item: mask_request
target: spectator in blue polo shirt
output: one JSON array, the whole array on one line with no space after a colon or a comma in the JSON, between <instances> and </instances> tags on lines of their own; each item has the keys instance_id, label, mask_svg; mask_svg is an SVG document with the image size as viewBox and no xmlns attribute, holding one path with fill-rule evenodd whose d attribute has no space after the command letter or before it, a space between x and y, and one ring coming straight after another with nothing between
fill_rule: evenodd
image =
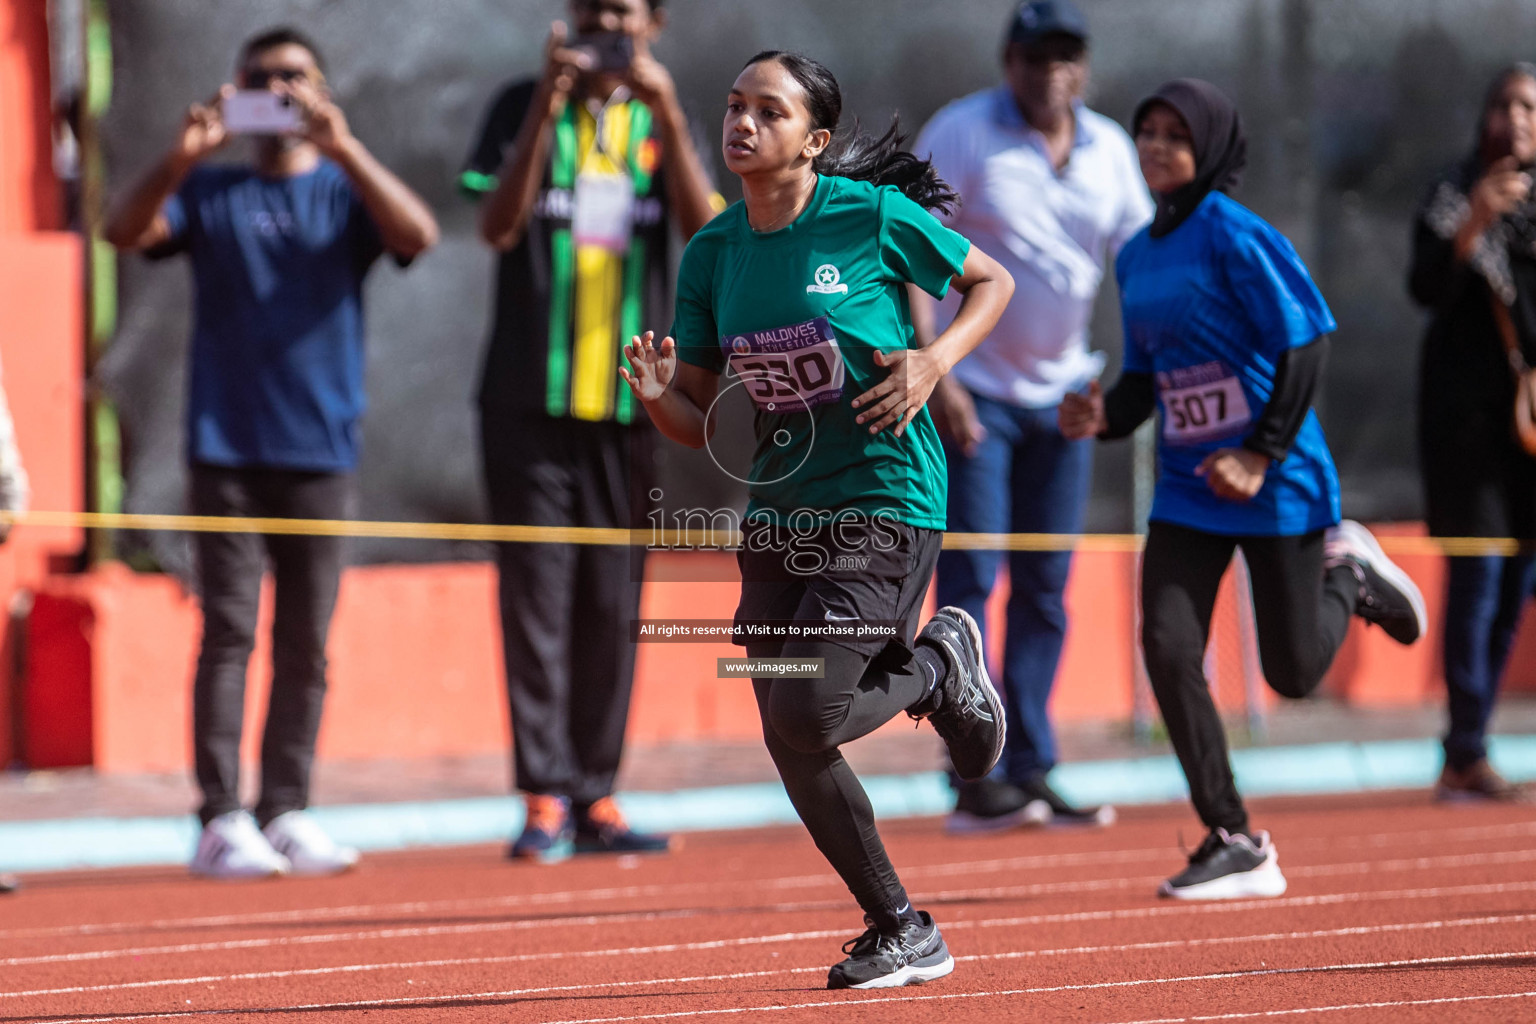
<instances>
[{"instance_id":1,"label":"spectator in blue polo shirt","mask_svg":"<svg viewBox=\"0 0 1536 1024\"><path fill-rule=\"evenodd\" d=\"M931 118L914 146L960 194L964 202L945 222L1003 263L1018 285L1013 301L993 334L942 382L929 403L946 443L950 486L947 524L955 532L1080 532L1092 474L1089 442L1064 440L1057 427L1057 409L1066 393L1081 389L1102 371L1103 356L1088 350L1088 324L1107 260L1152 217L1153 209L1130 138L1115 122L1085 107L1081 97L1088 78L1088 22L1070 0L1040 0L1019 6L1009 22L1003 50L1004 84L953 101ZM1074 807L1052 789L1046 778L1057 758L1047 707L1067 627L1063 599L1071 552L1012 552L1007 559L1011 586L1002 672L1010 725L1004 757L990 778L961 786L950 828L958 832L1002 828L1024 823L1109 823L1113 809ZM938 602L964 608L980 622L1004 560L1002 551L945 551L938 562ZM917 291L911 296L920 340L933 337L953 316L957 305L951 298L938 305L935 324L933 300Z\"/></svg>"},{"instance_id":2,"label":"spectator in blue polo shirt","mask_svg":"<svg viewBox=\"0 0 1536 1024\"><path fill-rule=\"evenodd\" d=\"M293 29L275 29L246 43L237 69L243 107L261 89L274 94L265 124L233 118L236 89L227 84L211 104L192 106L172 148L116 209L106 230L112 244L156 258L187 253L196 292L187 416L192 508L198 515L333 519L347 516L364 397L362 280L377 257L388 251L402 266L436 242L438 226L426 205L357 140L328 91L315 44ZM194 746L203 831L191 868L197 874L226 877L329 873L353 866L358 851L336 845L304 810L326 685L325 645L343 563L341 538L199 533L196 542L205 627L194 686ZM261 580L269 559L274 572L273 677L261 754L261 794L252 818L239 803L238 771L246 676L254 639ZM254 162L204 165L243 125L255 134ZM298 114L286 130L273 123L288 109Z\"/></svg>"}]
</instances>

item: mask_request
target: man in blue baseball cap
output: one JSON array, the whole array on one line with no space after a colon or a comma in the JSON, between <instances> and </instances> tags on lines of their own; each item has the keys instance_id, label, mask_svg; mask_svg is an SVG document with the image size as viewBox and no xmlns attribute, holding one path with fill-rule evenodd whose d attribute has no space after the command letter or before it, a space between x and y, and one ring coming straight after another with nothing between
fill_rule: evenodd
<instances>
[{"instance_id":1,"label":"man in blue baseball cap","mask_svg":"<svg viewBox=\"0 0 1536 1024\"><path fill-rule=\"evenodd\" d=\"M928 402L946 443L949 478L948 525L952 531L1080 533L1091 479L1091 449L1061 437L1055 415L1064 395L1083 388L1102 370L1103 356L1088 349L1088 325L1106 264L1154 212L1130 138L1115 122L1086 108L1081 98L1088 79L1088 23L1071 0L1036 0L1016 7L1004 33L1002 84L949 103L926 125L914 146L962 196L963 204L945 222L1003 263L1016 280L1016 295L993 333L942 382ZM1007 555L1010 581L1002 675L1010 727L1003 759L991 777L961 786L951 829L959 831L991 830L1025 823L1103 825L1114 819L1111 808L1074 807L1053 790L1046 779L1057 758L1047 706L1065 636L1064 594L1071 552L1014 552ZM979 623L1004 561L1002 551L945 551L938 562L937 599L966 609ZM913 294L913 313L920 340L933 337L953 316L957 304Z\"/></svg>"}]
</instances>

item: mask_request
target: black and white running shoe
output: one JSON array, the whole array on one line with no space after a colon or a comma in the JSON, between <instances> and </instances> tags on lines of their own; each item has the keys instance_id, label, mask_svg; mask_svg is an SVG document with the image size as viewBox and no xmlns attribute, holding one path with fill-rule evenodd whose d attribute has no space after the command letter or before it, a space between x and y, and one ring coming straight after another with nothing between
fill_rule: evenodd
<instances>
[{"instance_id":1,"label":"black and white running shoe","mask_svg":"<svg viewBox=\"0 0 1536 1024\"><path fill-rule=\"evenodd\" d=\"M1356 614L1368 622L1378 625L1392 639L1404 645L1415 643L1427 630L1427 618L1425 602L1419 589L1405 572L1388 559L1373 535L1359 522L1344 520L1327 532L1325 543L1325 570L1344 564L1353 571L1359 584L1359 595Z\"/></svg>"},{"instance_id":2,"label":"black and white running shoe","mask_svg":"<svg viewBox=\"0 0 1536 1024\"><path fill-rule=\"evenodd\" d=\"M1245 834L1230 835L1225 829L1217 828L1209 833L1190 857L1185 870L1163 882L1158 890L1160 896L1189 900L1216 900L1278 897L1286 891L1287 883L1279 868L1277 852L1266 831L1252 838Z\"/></svg>"},{"instance_id":3,"label":"black and white running shoe","mask_svg":"<svg viewBox=\"0 0 1536 1024\"><path fill-rule=\"evenodd\" d=\"M927 718L946 744L954 771L962 780L971 781L985 777L999 761L1007 732L1003 705L986 671L980 630L973 618L961 608L949 606L939 609L919 634L917 642L939 649L949 670L934 691L907 711L912 718Z\"/></svg>"},{"instance_id":4,"label":"black and white running shoe","mask_svg":"<svg viewBox=\"0 0 1536 1024\"><path fill-rule=\"evenodd\" d=\"M919 911L920 922L907 922L895 934L882 934L866 916L867 931L842 946L848 958L830 968L827 984L828 989L854 988L865 989L896 987L927 982L950 974L954 968L954 961L935 923L927 912Z\"/></svg>"},{"instance_id":5,"label":"black and white running shoe","mask_svg":"<svg viewBox=\"0 0 1536 1024\"><path fill-rule=\"evenodd\" d=\"M1070 803L1049 785L1046 774L1040 773L1026 779L1017 785L1030 798L1023 811L1024 823L1043 827L1076 826L1101 827L1113 824L1118 819L1114 807L1109 805L1080 806Z\"/></svg>"}]
</instances>

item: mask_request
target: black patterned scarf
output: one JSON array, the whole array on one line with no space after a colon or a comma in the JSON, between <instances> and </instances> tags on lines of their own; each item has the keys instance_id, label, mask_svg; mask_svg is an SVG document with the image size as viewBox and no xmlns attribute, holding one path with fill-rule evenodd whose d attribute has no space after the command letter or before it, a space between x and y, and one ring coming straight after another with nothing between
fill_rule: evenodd
<instances>
[{"instance_id":1,"label":"black patterned scarf","mask_svg":"<svg viewBox=\"0 0 1536 1024\"><path fill-rule=\"evenodd\" d=\"M1481 148L1485 132L1486 112L1496 94L1510 78L1520 76L1536 80L1536 64L1520 63L1507 67L1494 78L1485 98L1472 153L1437 184L1421 215L1426 226L1438 237L1446 241L1452 240L1471 214L1471 192L1485 172ZM1487 229L1474 245L1468 262L1506 305L1514 306L1518 292L1511 266L1512 255L1536 260L1536 197L1529 196Z\"/></svg>"}]
</instances>

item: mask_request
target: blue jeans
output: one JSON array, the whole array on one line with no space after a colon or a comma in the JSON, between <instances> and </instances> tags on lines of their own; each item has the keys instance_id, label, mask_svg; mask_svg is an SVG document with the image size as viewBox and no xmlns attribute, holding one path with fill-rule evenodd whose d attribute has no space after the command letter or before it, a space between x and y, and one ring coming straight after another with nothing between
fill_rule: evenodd
<instances>
[{"instance_id":1,"label":"blue jeans","mask_svg":"<svg viewBox=\"0 0 1536 1024\"><path fill-rule=\"evenodd\" d=\"M1012 588L1007 608L1002 680L1008 718L1007 745L996 773L1018 782L1051 769L1056 761L1055 738L1046 712L1067 628L1063 597L1071 563L1071 552L944 551L938 560L937 603L965 608L986 630L984 611L1006 554ZM1028 410L973 394L977 414L988 435L972 458L946 445L949 480L948 530L959 532L1080 533L1091 480L1092 440L1068 441L1058 432L1056 407Z\"/></svg>"},{"instance_id":2,"label":"blue jeans","mask_svg":"<svg viewBox=\"0 0 1536 1024\"><path fill-rule=\"evenodd\" d=\"M1485 734L1525 599L1536 584L1536 558L1486 556L1449 558L1445 635L1443 656L1448 695L1449 727L1444 740L1446 763L1459 770L1486 756Z\"/></svg>"}]
</instances>

